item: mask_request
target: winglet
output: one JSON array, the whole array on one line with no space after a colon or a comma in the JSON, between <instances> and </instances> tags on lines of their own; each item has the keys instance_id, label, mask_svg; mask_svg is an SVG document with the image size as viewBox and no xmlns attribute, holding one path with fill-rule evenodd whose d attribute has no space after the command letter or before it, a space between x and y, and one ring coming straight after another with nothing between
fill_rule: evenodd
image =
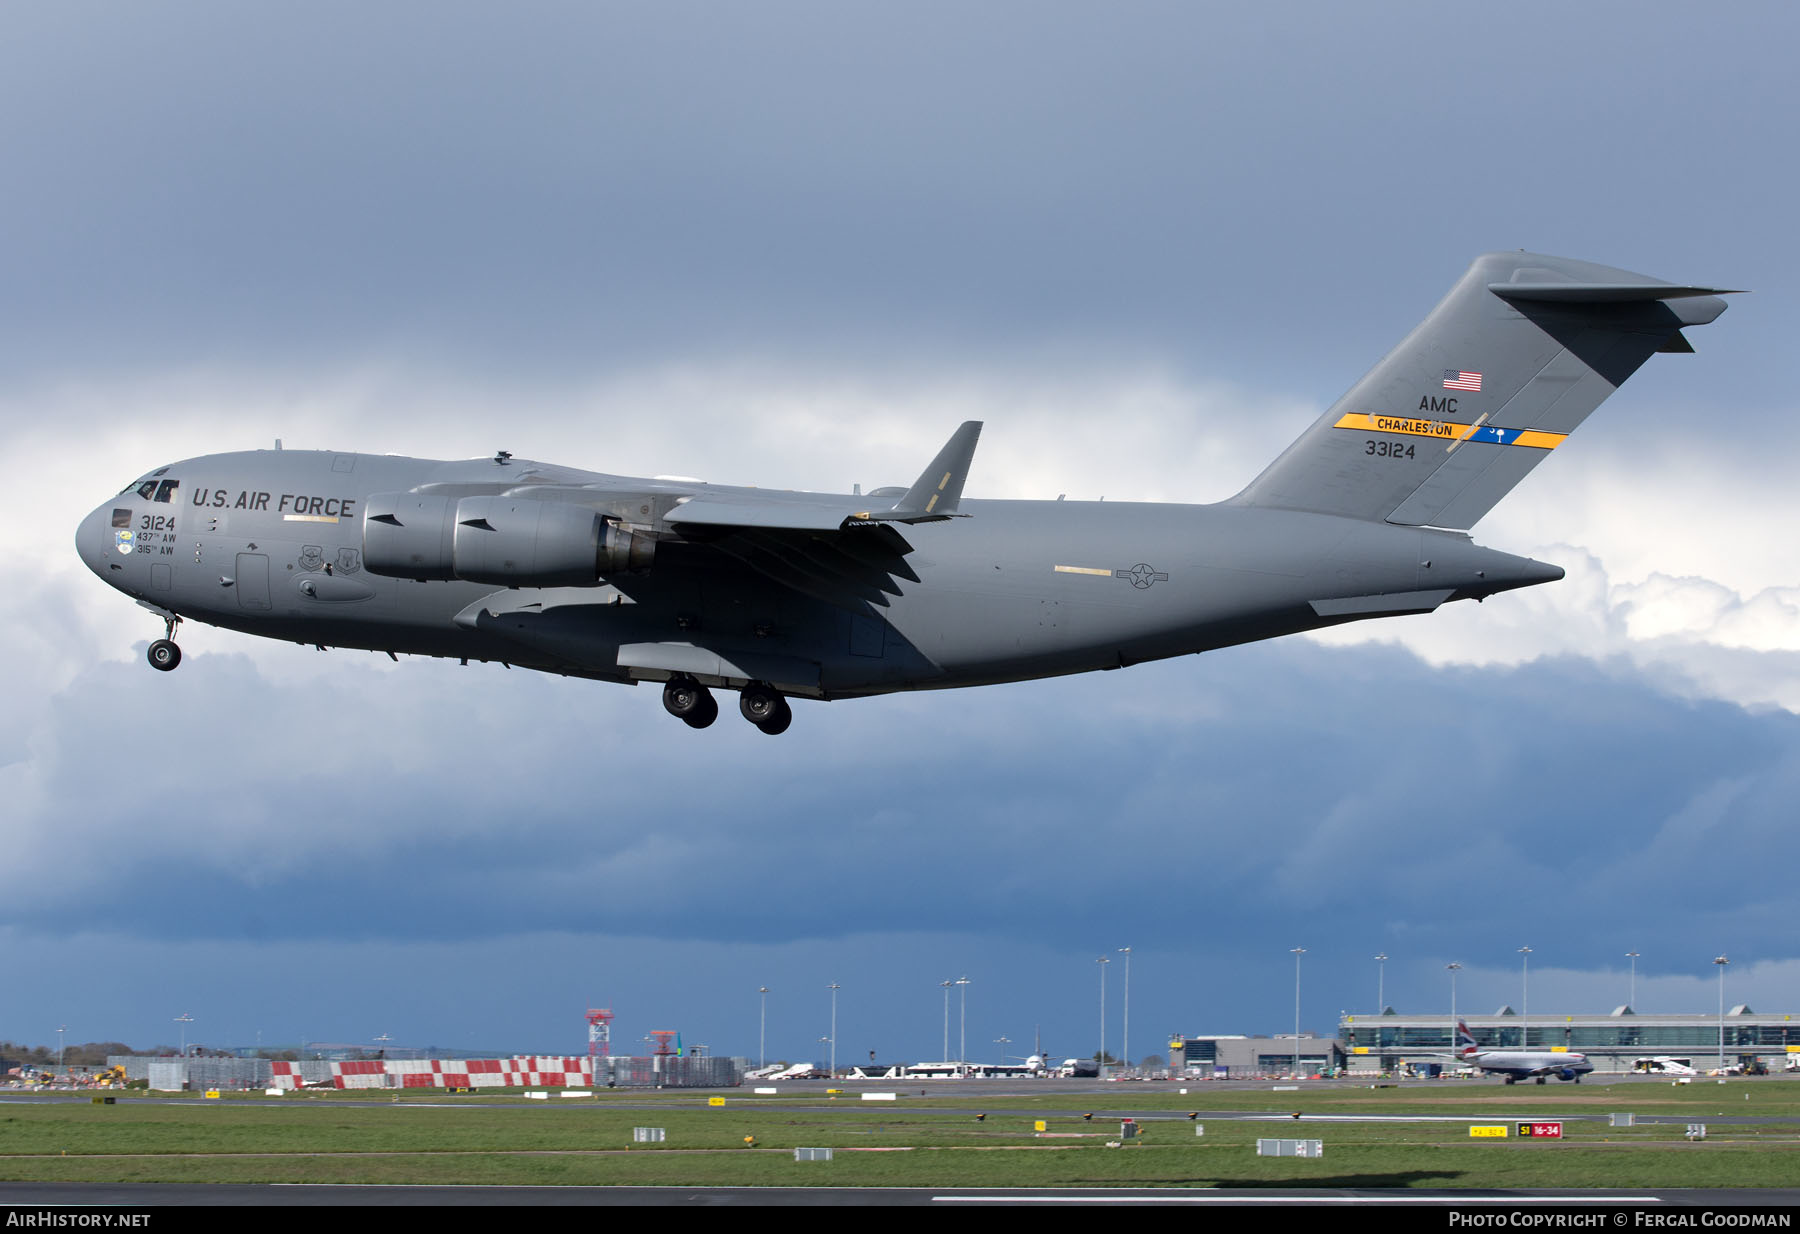
<instances>
[{"instance_id":1,"label":"winglet","mask_svg":"<svg viewBox=\"0 0 1800 1234\"><path fill-rule=\"evenodd\" d=\"M899 502L889 511L873 514L874 519L912 523L950 518L957 513L959 501L983 424L978 421L967 421L960 426Z\"/></svg>"}]
</instances>

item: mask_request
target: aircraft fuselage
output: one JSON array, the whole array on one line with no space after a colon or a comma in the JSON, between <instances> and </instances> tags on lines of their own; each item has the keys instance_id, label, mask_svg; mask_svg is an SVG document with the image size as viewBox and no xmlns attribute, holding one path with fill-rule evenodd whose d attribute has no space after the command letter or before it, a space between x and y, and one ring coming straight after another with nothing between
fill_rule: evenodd
<instances>
[{"instance_id":1,"label":"aircraft fuselage","mask_svg":"<svg viewBox=\"0 0 1800 1234\"><path fill-rule=\"evenodd\" d=\"M364 557L370 495L415 489L479 494L553 484L597 495L654 526L656 512L697 496L766 498L767 491L602 475L505 458L451 462L314 451L258 451L208 456L168 465L91 513L77 535L82 557L96 574L123 593L182 618L299 643L481 660L617 681L688 675L710 685L733 685L753 672L789 693L829 698L983 684L1117 667L1373 616L1427 611L1447 599L1473 597L1561 577L1560 569L1475 546L1465 535L1297 511L1109 502L965 501L959 519L907 527L909 577L875 603L834 603L785 585L689 536L660 531L650 567L578 586L510 587L453 579L422 581L376 574ZM816 495L787 493L782 500L804 503Z\"/></svg>"},{"instance_id":2,"label":"aircraft fuselage","mask_svg":"<svg viewBox=\"0 0 1800 1234\"><path fill-rule=\"evenodd\" d=\"M1592 1072L1594 1068L1584 1055L1576 1052L1510 1051L1480 1051L1464 1057L1464 1061L1484 1072L1503 1075L1511 1083L1534 1077L1540 1084L1552 1077L1567 1081L1579 1082L1581 1076Z\"/></svg>"}]
</instances>

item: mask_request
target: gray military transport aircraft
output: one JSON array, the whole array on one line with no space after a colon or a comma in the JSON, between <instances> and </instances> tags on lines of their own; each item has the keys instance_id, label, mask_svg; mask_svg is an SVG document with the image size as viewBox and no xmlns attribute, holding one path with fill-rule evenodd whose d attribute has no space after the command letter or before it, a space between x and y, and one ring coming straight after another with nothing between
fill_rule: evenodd
<instances>
[{"instance_id":1,"label":"gray military transport aircraft","mask_svg":"<svg viewBox=\"0 0 1800 1234\"><path fill-rule=\"evenodd\" d=\"M964 500L980 422L963 423L912 485L849 495L777 491L592 473L510 456L446 462L323 451L261 451L212 455L159 467L95 510L78 528L78 551L94 573L165 620L147 658L164 671L181 661L174 634L184 618L297 643L482 660L619 683L661 682L665 709L695 729L717 718L713 689L737 690L742 714L765 733L782 733L792 720L788 698L841 699L904 690L961 687L1110 669L1363 619L1406 614L1563 578L1561 568L1476 545L1465 533L1654 352L1691 352L1682 327L1713 322L1728 291L1674 284L1582 261L1514 252L1483 255L1421 324L1237 496L1213 505Z\"/></svg>"}]
</instances>

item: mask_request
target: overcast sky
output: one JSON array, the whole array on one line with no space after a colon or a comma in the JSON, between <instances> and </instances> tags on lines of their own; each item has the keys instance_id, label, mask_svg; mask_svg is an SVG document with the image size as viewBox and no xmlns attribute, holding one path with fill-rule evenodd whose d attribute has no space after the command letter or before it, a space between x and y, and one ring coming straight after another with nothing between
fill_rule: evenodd
<instances>
[{"instance_id":1,"label":"overcast sky","mask_svg":"<svg viewBox=\"0 0 1800 1234\"><path fill-rule=\"evenodd\" d=\"M1132 948L1132 1053L1161 1052L1168 1032L1280 1032L1293 1026L1293 947L1301 947L1304 1026L1374 1009L1379 951L1388 1001L1406 1013L1447 1012L1452 959L1464 1011L1519 1004L1525 944L1533 1010L1603 1012L1625 1001L1631 950L1642 1011L1711 1011L1717 953L1732 956L1726 996L1769 1013L1800 1009L1791 866L1800 762L1800 495L1792 481L1800 422L1782 364L1795 336L1793 6L1325 4L334 4L9 4L0 14L0 432L15 466L0 505L13 534L0 740L0 939L16 959L0 1037L174 1041L180 1013L207 1043L359 1041L579 1050L586 1006L612 1006L623 1043L665 1027L729 1053L756 1054L758 986L769 986L769 1056L817 1057L839 981L839 1058L937 1056L945 979L967 974L969 1054L1091 1053L1099 1038L1099 955L1108 955L1109 1048L1119 1048L1124 956ZM85 571L71 547L77 519L137 474L180 457L271 445L459 457L501 450L595 470L825 489L907 482L961 419L987 421L969 496L1213 501L1232 494L1418 321L1477 253L1520 247L1751 293L1691 337L1698 354L1658 356L1475 530L1480 543L1564 565L1565 582L1439 612L1101 675L968 692L802 705L778 742L733 721L693 734L663 716L655 691L268 643L190 624L180 672L152 673L141 653L161 625Z\"/></svg>"}]
</instances>

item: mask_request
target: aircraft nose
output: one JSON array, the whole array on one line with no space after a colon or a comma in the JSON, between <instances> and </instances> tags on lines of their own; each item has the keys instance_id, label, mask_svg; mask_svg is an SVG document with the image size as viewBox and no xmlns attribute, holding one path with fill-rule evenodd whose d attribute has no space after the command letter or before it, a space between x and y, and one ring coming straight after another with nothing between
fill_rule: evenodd
<instances>
[{"instance_id":1,"label":"aircraft nose","mask_svg":"<svg viewBox=\"0 0 1800 1234\"><path fill-rule=\"evenodd\" d=\"M108 553L112 550L111 506L104 506L96 509L83 519L77 531L76 540L77 551L83 562L100 577L105 578L108 564Z\"/></svg>"}]
</instances>

